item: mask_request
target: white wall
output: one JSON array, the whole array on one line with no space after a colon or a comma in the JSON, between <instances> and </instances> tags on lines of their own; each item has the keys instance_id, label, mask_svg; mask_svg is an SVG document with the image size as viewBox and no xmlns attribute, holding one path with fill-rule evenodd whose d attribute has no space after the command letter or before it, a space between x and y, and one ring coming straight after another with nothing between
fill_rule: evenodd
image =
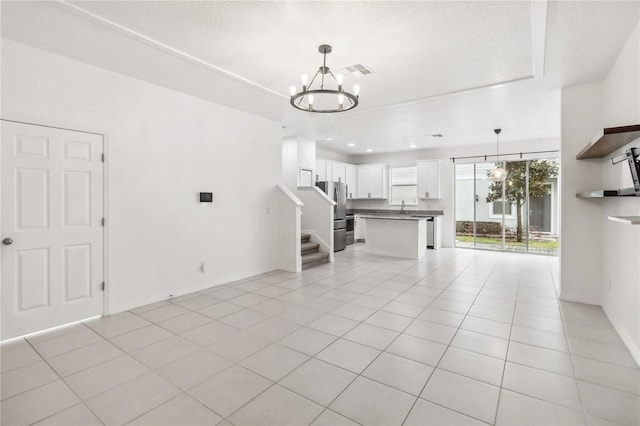
<instances>
[{"instance_id":1,"label":"white wall","mask_svg":"<svg viewBox=\"0 0 640 426\"><path fill-rule=\"evenodd\" d=\"M283 182L288 188L293 189L297 187L299 182L298 153L298 144L297 137L293 136L283 138L282 145L282 174Z\"/></svg>"},{"instance_id":2,"label":"white wall","mask_svg":"<svg viewBox=\"0 0 640 426\"><path fill-rule=\"evenodd\" d=\"M385 163L391 167L415 165L417 160L434 159L442 159L440 169L441 199L433 200L418 200L418 206L407 206L406 210L442 210L445 215L441 218L442 242L442 247L454 247L455 237L454 186L455 177L454 172L454 164L449 158L479 155L495 155L495 144L484 144L465 147L443 148L437 148L394 153L372 154L349 157L346 161L352 164ZM515 142L500 145L500 153L514 153L536 151L559 150L559 141L552 139ZM388 200L348 200L348 208L398 209L398 206L390 206ZM549 154L550 157L558 154Z\"/></svg>"},{"instance_id":3,"label":"white wall","mask_svg":"<svg viewBox=\"0 0 640 426\"><path fill-rule=\"evenodd\" d=\"M276 249L278 221L274 211L273 185L281 181L281 124L248 114L3 39L2 44L2 117L104 133L108 141L107 161L108 179L108 300L111 313L177 295L271 270L277 263ZM211 205L199 204L195 199L199 191L214 192L215 200ZM200 261L206 261L207 273L199 272Z\"/></svg>"},{"instance_id":4,"label":"white wall","mask_svg":"<svg viewBox=\"0 0 640 426\"><path fill-rule=\"evenodd\" d=\"M316 180L315 179L316 159L316 144L315 140L310 139L302 137L297 137L298 145L297 153L297 157L298 167L304 169L308 170L312 170L312 181Z\"/></svg>"},{"instance_id":5,"label":"white wall","mask_svg":"<svg viewBox=\"0 0 640 426\"><path fill-rule=\"evenodd\" d=\"M600 304L600 293L602 274L602 203L607 200L578 199L576 193L603 189L602 174L602 162L598 160L576 160L576 156L602 129L602 85L598 83L567 88L562 90L562 119L561 164L560 168L561 183L560 260L561 266L559 288L560 297L564 300L593 304Z\"/></svg>"},{"instance_id":6,"label":"white wall","mask_svg":"<svg viewBox=\"0 0 640 426\"><path fill-rule=\"evenodd\" d=\"M603 244L602 248L603 270L601 290L603 309L636 360L640 365L640 226L631 226L608 221L606 215L631 215L640 216L640 197L629 198L604 200L601 219L603 228ZM635 29L615 62L603 84L604 127L610 127L640 124L640 23ZM632 186L631 176L627 162L611 165L607 163L608 158L622 153L632 147L640 147L640 138L625 146L603 160L603 185L607 188L623 188Z\"/></svg>"},{"instance_id":7,"label":"white wall","mask_svg":"<svg viewBox=\"0 0 640 426\"><path fill-rule=\"evenodd\" d=\"M327 159L329 160L348 163L350 162L350 157L347 155L342 154L324 150L320 149L317 149L315 155L319 158Z\"/></svg>"}]
</instances>

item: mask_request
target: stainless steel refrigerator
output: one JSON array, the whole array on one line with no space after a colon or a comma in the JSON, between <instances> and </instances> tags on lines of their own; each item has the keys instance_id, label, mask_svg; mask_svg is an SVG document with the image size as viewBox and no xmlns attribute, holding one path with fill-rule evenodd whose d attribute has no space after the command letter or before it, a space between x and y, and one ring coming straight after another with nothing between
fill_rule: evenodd
<instances>
[{"instance_id":1,"label":"stainless steel refrigerator","mask_svg":"<svg viewBox=\"0 0 640 426\"><path fill-rule=\"evenodd\" d=\"M315 184L330 197L336 204L334 207L334 251L340 251L345 249L346 245L346 185L342 182L338 182L320 181Z\"/></svg>"}]
</instances>

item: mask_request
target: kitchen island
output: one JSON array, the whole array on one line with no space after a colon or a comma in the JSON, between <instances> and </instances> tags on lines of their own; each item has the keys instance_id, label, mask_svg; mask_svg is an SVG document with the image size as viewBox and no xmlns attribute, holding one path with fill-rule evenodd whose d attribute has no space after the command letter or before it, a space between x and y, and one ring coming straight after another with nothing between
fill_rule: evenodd
<instances>
[{"instance_id":1,"label":"kitchen island","mask_svg":"<svg viewBox=\"0 0 640 426\"><path fill-rule=\"evenodd\" d=\"M362 215L361 218L366 220L366 228L365 251L375 254L421 260L425 255L427 244L427 228L426 217L417 217L401 215L397 216L382 216Z\"/></svg>"}]
</instances>

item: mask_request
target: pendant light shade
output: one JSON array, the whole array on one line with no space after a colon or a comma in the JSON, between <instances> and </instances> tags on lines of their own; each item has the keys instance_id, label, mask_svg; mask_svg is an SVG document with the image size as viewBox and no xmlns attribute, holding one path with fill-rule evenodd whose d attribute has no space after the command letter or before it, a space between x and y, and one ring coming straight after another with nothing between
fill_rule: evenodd
<instances>
[{"instance_id":1,"label":"pendant light shade","mask_svg":"<svg viewBox=\"0 0 640 426\"><path fill-rule=\"evenodd\" d=\"M501 129L494 129L496 136L496 167L490 171L490 177L492 181L497 182L501 182L505 180L507 176L507 171L503 168L499 166L499 159L498 140Z\"/></svg>"}]
</instances>

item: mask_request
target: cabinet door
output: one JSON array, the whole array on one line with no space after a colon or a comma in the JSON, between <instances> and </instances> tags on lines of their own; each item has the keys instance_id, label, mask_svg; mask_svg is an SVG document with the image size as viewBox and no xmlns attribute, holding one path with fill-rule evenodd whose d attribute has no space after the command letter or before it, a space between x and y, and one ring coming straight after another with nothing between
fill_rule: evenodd
<instances>
[{"instance_id":1,"label":"cabinet door","mask_svg":"<svg viewBox=\"0 0 640 426\"><path fill-rule=\"evenodd\" d=\"M347 188L347 198L350 199L357 198L357 169L355 165L347 164L345 166L345 180Z\"/></svg>"},{"instance_id":2,"label":"cabinet door","mask_svg":"<svg viewBox=\"0 0 640 426\"><path fill-rule=\"evenodd\" d=\"M327 161L323 159L316 159L316 181L326 181L327 179Z\"/></svg>"},{"instance_id":3,"label":"cabinet door","mask_svg":"<svg viewBox=\"0 0 640 426\"><path fill-rule=\"evenodd\" d=\"M366 220L362 219L359 215L355 215L354 218L354 239L357 241L365 240L366 236Z\"/></svg>"},{"instance_id":4,"label":"cabinet door","mask_svg":"<svg viewBox=\"0 0 640 426\"><path fill-rule=\"evenodd\" d=\"M337 162L333 162L331 163L332 171L332 178L331 180L335 182L340 181L343 183L346 183L346 174L345 163Z\"/></svg>"},{"instance_id":5,"label":"cabinet door","mask_svg":"<svg viewBox=\"0 0 640 426\"><path fill-rule=\"evenodd\" d=\"M385 192L384 165L375 164L369 167L369 172L370 188L371 198L375 198L380 199L385 198Z\"/></svg>"},{"instance_id":6,"label":"cabinet door","mask_svg":"<svg viewBox=\"0 0 640 426\"><path fill-rule=\"evenodd\" d=\"M371 198L370 189L370 179L369 172L370 166L357 166L357 198Z\"/></svg>"},{"instance_id":7,"label":"cabinet door","mask_svg":"<svg viewBox=\"0 0 640 426\"><path fill-rule=\"evenodd\" d=\"M440 160L426 160L417 162L417 177L418 181L417 186L418 197L422 199L437 199L441 197L440 190Z\"/></svg>"}]
</instances>

